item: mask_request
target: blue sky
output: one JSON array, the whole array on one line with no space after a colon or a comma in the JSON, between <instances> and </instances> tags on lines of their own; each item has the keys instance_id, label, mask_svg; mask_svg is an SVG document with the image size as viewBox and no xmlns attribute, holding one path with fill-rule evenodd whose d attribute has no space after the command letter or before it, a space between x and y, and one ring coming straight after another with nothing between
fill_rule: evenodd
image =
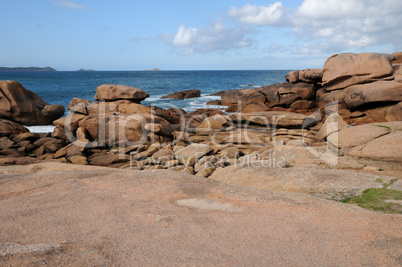
<instances>
[{"instance_id":1,"label":"blue sky","mask_svg":"<svg viewBox=\"0 0 402 267\"><path fill-rule=\"evenodd\" d=\"M165 70L280 69L321 68L328 57L333 54L345 52L378 52L389 53L402 50L402 0L330 0L270 1L210 0L198 1L172 0L168 1L156 0L139 1L119 0L3 0L1 5L0 28L3 37L0 43L0 66L16 67L21 66L50 66L60 70L76 70L80 68L89 68L97 70L144 70L156 67Z\"/></svg>"}]
</instances>

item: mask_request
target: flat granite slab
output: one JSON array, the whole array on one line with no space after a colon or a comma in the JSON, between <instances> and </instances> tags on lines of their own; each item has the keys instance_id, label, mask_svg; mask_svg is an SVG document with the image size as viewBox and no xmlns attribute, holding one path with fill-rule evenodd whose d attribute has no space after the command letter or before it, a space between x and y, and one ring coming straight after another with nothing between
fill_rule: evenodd
<instances>
[{"instance_id":1,"label":"flat granite slab","mask_svg":"<svg viewBox=\"0 0 402 267\"><path fill-rule=\"evenodd\" d=\"M135 171L54 163L43 163L23 166L0 167L0 266L40 265L59 266L109 266L180 265L225 266L230 265L255 266L278 265L300 266L323 265L369 265L396 266L402 264L402 216L377 213L362 209L356 206L295 193L260 191L166 170L144 171Z\"/></svg>"}]
</instances>

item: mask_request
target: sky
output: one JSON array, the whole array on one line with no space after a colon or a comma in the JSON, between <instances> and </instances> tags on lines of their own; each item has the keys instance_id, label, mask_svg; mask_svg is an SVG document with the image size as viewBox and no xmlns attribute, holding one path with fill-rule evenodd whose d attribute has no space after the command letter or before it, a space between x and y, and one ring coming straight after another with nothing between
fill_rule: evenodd
<instances>
[{"instance_id":1,"label":"sky","mask_svg":"<svg viewBox=\"0 0 402 267\"><path fill-rule=\"evenodd\" d=\"M3 34L0 42L0 66L9 67L49 66L61 71L66 70L90 69L101 70L145 70L153 68L165 70L256 70L322 68L327 58L334 54L348 52L369 52L390 53L402 50L402 0L289 0L277 1L205 0L201 1L181 0L95 0L1 0L0 32Z\"/></svg>"}]
</instances>

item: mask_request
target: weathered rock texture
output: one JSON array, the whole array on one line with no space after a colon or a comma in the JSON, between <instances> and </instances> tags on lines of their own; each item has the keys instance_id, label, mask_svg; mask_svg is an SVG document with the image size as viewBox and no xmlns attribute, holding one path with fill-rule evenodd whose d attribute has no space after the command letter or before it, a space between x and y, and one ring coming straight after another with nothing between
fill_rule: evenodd
<instances>
[{"instance_id":1,"label":"weathered rock texture","mask_svg":"<svg viewBox=\"0 0 402 267\"><path fill-rule=\"evenodd\" d=\"M351 85L371 82L384 77L391 76L393 73L393 69L390 61L396 57L388 54L366 53L356 54L350 53L346 53L342 54L337 54L330 57L324 64L322 82L327 91L343 89Z\"/></svg>"},{"instance_id":2,"label":"weathered rock texture","mask_svg":"<svg viewBox=\"0 0 402 267\"><path fill-rule=\"evenodd\" d=\"M317 69L309 69L292 71L285 76L287 83L275 84L259 88L223 91L218 93L221 97L221 104L228 107L225 111L248 113L264 111L288 111L313 115L316 119L321 120L333 113L339 113L347 123L363 124L377 122L402 120L402 111L400 103L402 99L402 68L397 56L402 57L401 53L388 54L366 53L357 54L346 53L331 56L325 63L323 70Z\"/></svg>"},{"instance_id":3,"label":"weathered rock texture","mask_svg":"<svg viewBox=\"0 0 402 267\"><path fill-rule=\"evenodd\" d=\"M339 148L342 154L348 155L356 157L367 158L375 160L402 162L402 121L376 123L356 126L354 127L349 127L332 134L327 137L330 143L336 147Z\"/></svg>"},{"instance_id":4,"label":"weathered rock texture","mask_svg":"<svg viewBox=\"0 0 402 267\"><path fill-rule=\"evenodd\" d=\"M308 164L340 169L349 168L360 170L364 169L364 164L356 163L342 156L385 162L401 162L400 150L401 134L399 122L384 122L402 120L401 84L397 79L398 65L394 55L381 55L353 54L330 58L325 67L326 79L324 84L320 69L310 69L291 72L285 78L290 82L271 85L258 88L220 92L222 104L227 105L232 114L226 114L218 109L202 109L189 113L181 109L150 107L142 106L138 102L149 94L135 88L117 85L104 85L99 87L95 98L104 100L94 102L77 98L72 99L68 107L70 113L67 117L54 121L55 129L51 134L33 135L23 133L27 130L5 121L0 121L4 126L0 132L0 158L14 158L30 156L44 160L86 165L112 166L118 168L133 168L139 170L169 169L208 178L217 170L262 157L274 161L275 155L285 158L280 167ZM363 71L356 69L363 63L371 67L374 74L365 80L353 80L336 68L335 60L345 61L349 72L361 78ZM384 77L377 68L386 68L389 64L393 70ZM333 88L340 81L349 85L345 88ZM374 172L379 171L377 166L367 166ZM377 122L360 128L355 125Z\"/></svg>"},{"instance_id":5,"label":"weathered rock texture","mask_svg":"<svg viewBox=\"0 0 402 267\"><path fill-rule=\"evenodd\" d=\"M254 89L247 89L223 91L221 94L222 105L229 106L228 110L232 112L234 111L251 112L262 111L262 109L268 110L276 107L285 108L289 108L290 105L299 100L315 100L315 92L317 89L317 85L310 83L301 82L299 83L285 83L275 84ZM255 108L250 108L253 104Z\"/></svg>"},{"instance_id":6,"label":"weathered rock texture","mask_svg":"<svg viewBox=\"0 0 402 267\"><path fill-rule=\"evenodd\" d=\"M192 89L188 90L176 92L162 97L160 98L164 99L183 99L199 97L201 96L201 91L197 89Z\"/></svg>"},{"instance_id":7,"label":"weathered rock texture","mask_svg":"<svg viewBox=\"0 0 402 267\"><path fill-rule=\"evenodd\" d=\"M100 101L107 101L126 100L130 100L134 102L138 103L148 97L149 97L149 94L137 88L129 86L121 85L104 84L96 88L95 100Z\"/></svg>"},{"instance_id":8,"label":"weathered rock texture","mask_svg":"<svg viewBox=\"0 0 402 267\"><path fill-rule=\"evenodd\" d=\"M374 176L371 174L361 174L345 170L330 170L313 165L307 166L297 166L290 168L281 168L265 166L263 162L260 164L255 160L255 166L232 166L225 168L218 168L209 178L234 185L237 185L267 191L282 191L303 193L308 194L322 198L338 201L361 194L365 189L372 188L382 188L383 185L380 180L388 182L396 177L390 177L378 175Z\"/></svg>"},{"instance_id":9,"label":"weathered rock texture","mask_svg":"<svg viewBox=\"0 0 402 267\"><path fill-rule=\"evenodd\" d=\"M333 112L338 112L349 123L363 124L373 122L397 121L400 110L399 106L394 106L402 100L402 87L399 78L399 66L392 63L398 59L396 55L370 53L352 54L341 54L330 57L325 64L323 71L323 88L317 98L324 115L327 115Z\"/></svg>"},{"instance_id":10,"label":"weathered rock texture","mask_svg":"<svg viewBox=\"0 0 402 267\"><path fill-rule=\"evenodd\" d=\"M3 119L0 119L0 137L5 136L17 135L21 133L28 132L29 130L23 126L19 124L12 121L7 120Z\"/></svg>"},{"instance_id":11,"label":"weathered rock texture","mask_svg":"<svg viewBox=\"0 0 402 267\"><path fill-rule=\"evenodd\" d=\"M256 191L175 172L155 170L142 172L95 167L48 163L25 166L1 167L0 172L1 185L0 190L0 266L31 266L45 263L51 266L83 266L180 265L245 265L262 266L268 263L276 266L315 265L369 265L400 266L401 237L401 217L397 215L386 215L370 212L351 205L316 198L300 194Z\"/></svg>"},{"instance_id":12,"label":"weathered rock texture","mask_svg":"<svg viewBox=\"0 0 402 267\"><path fill-rule=\"evenodd\" d=\"M390 81L378 81L371 83L358 85L354 85L349 87L345 90L346 94L344 101L347 107L352 110L358 109L359 107L370 104L381 103L381 102L398 103L402 101L402 83L398 82Z\"/></svg>"},{"instance_id":13,"label":"weathered rock texture","mask_svg":"<svg viewBox=\"0 0 402 267\"><path fill-rule=\"evenodd\" d=\"M0 117L9 120L26 125L47 125L52 124L53 121L63 116L65 110L63 106L59 105L51 105L46 102L36 94L31 91L26 89L19 83L15 81L0 81Z\"/></svg>"}]
</instances>

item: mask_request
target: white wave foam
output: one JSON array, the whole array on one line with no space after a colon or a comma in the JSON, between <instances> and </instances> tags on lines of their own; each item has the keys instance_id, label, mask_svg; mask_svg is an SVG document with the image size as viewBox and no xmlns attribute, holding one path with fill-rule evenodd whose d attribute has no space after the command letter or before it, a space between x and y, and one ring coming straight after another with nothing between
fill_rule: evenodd
<instances>
[{"instance_id":1,"label":"white wave foam","mask_svg":"<svg viewBox=\"0 0 402 267\"><path fill-rule=\"evenodd\" d=\"M55 126L49 125L43 125L39 126L25 126L30 132L37 133L46 133L53 132Z\"/></svg>"},{"instance_id":2,"label":"white wave foam","mask_svg":"<svg viewBox=\"0 0 402 267\"><path fill-rule=\"evenodd\" d=\"M248 85L238 85L242 88L259 88L262 86L258 85L246 84Z\"/></svg>"},{"instance_id":3,"label":"white wave foam","mask_svg":"<svg viewBox=\"0 0 402 267\"><path fill-rule=\"evenodd\" d=\"M145 100L142 101L147 101L149 102L161 100L164 100L160 98L164 95L156 95L154 96L147 97Z\"/></svg>"},{"instance_id":4,"label":"white wave foam","mask_svg":"<svg viewBox=\"0 0 402 267\"><path fill-rule=\"evenodd\" d=\"M187 109L188 109L193 111L199 109L226 109L227 107L228 106L216 105L208 105L204 102L190 102L188 106L183 109L187 111Z\"/></svg>"},{"instance_id":5,"label":"white wave foam","mask_svg":"<svg viewBox=\"0 0 402 267\"><path fill-rule=\"evenodd\" d=\"M202 94L200 98L200 99L215 100L219 100L222 98L219 96L214 96L206 94Z\"/></svg>"}]
</instances>

